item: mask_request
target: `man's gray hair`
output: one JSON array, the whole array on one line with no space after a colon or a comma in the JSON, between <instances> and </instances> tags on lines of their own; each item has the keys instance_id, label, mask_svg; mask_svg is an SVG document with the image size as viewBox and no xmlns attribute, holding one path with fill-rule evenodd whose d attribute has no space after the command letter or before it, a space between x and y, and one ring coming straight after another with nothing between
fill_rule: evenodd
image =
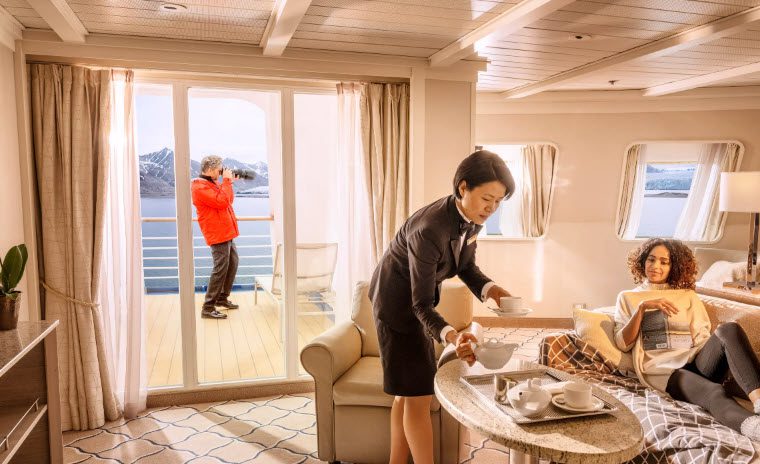
<instances>
[{"instance_id":1,"label":"man's gray hair","mask_svg":"<svg viewBox=\"0 0 760 464\"><path fill-rule=\"evenodd\" d=\"M210 169L216 169L221 167L223 161L221 157L214 155L210 155L204 157L201 161L201 173L205 172Z\"/></svg>"}]
</instances>

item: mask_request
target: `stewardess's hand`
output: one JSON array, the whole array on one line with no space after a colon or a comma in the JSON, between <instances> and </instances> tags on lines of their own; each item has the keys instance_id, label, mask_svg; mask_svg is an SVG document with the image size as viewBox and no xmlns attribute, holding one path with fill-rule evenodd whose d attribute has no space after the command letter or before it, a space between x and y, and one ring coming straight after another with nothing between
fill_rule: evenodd
<instances>
[{"instance_id":1,"label":"stewardess's hand","mask_svg":"<svg viewBox=\"0 0 760 464\"><path fill-rule=\"evenodd\" d=\"M511 296L511 294L498 285L493 285L489 290L487 294L487 299L492 299L495 303L497 307L500 305L500 297L506 297Z\"/></svg>"},{"instance_id":2,"label":"stewardess's hand","mask_svg":"<svg viewBox=\"0 0 760 464\"><path fill-rule=\"evenodd\" d=\"M475 335L467 332L459 333L456 339L456 353L458 358L464 360L471 366L473 365L476 359L472 346L470 342L478 343L478 341Z\"/></svg>"},{"instance_id":3,"label":"stewardess's hand","mask_svg":"<svg viewBox=\"0 0 760 464\"><path fill-rule=\"evenodd\" d=\"M677 307L673 303L668 300L664 298L658 298L660 299L646 300L641 302L638 309L643 310L658 309L664 312L666 316L670 317L676 315L679 311Z\"/></svg>"}]
</instances>

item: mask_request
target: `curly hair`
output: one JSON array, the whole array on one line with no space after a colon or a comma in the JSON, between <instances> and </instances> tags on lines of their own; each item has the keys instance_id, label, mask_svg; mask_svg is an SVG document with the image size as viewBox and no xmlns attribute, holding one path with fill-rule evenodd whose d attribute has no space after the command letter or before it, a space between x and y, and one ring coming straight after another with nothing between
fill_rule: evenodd
<instances>
[{"instance_id":1,"label":"curly hair","mask_svg":"<svg viewBox=\"0 0 760 464\"><path fill-rule=\"evenodd\" d=\"M673 289L694 289L697 272L697 264L693 253L689 247L679 240L659 238L651 238L646 241L628 254L627 263L633 279L636 284L642 283L645 279L645 263L652 249L660 245L664 246L668 249L670 257L670 271L667 278L667 282Z\"/></svg>"}]
</instances>

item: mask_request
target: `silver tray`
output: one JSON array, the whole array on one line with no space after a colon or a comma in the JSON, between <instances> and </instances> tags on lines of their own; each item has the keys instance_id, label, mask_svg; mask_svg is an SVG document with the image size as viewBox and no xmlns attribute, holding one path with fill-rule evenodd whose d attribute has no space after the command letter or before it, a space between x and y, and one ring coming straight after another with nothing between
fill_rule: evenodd
<instances>
[{"instance_id":1,"label":"silver tray","mask_svg":"<svg viewBox=\"0 0 760 464\"><path fill-rule=\"evenodd\" d=\"M551 403L540 415L529 417L523 416L508 403L504 404L495 401L494 396L493 378L495 374L505 375L517 382L539 377L543 386L569 379L561 379L544 369L536 370L499 372L491 374L463 376L460 380L474 392L482 404L489 409L510 416L515 423L522 424L538 423L542 422L608 414L619 409L598 393L596 388L592 387L593 396L605 403L601 410L587 412L570 412L559 408Z\"/></svg>"}]
</instances>

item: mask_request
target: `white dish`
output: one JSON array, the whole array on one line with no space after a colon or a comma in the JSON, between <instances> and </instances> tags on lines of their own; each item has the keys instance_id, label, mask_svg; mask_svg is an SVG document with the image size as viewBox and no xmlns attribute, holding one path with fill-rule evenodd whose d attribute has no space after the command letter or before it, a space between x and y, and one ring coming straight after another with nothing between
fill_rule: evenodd
<instances>
[{"instance_id":1,"label":"white dish","mask_svg":"<svg viewBox=\"0 0 760 464\"><path fill-rule=\"evenodd\" d=\"M604 402L599 399L595 397L592 397L592 404L585 408L580 408L572 407L566 404L564 400L564 394L560 392L560 394L553 396L551 402L553 404L561 409L572 412L592 412L600 410L604 407Z\"/></svg>"},{"instance_id":2,"label":"white dish","mask_svg":"<svg viewBox=\"0 0 760 464\"><path fill-rule=\"evenodd\" d=\"M524 316L532 312L533 310L529 308L524 308L520 310L514 311L502 311L501 309L493 307L487 307L496 314L501 317L519 317Z\"/></svg>"}]
</instances>

